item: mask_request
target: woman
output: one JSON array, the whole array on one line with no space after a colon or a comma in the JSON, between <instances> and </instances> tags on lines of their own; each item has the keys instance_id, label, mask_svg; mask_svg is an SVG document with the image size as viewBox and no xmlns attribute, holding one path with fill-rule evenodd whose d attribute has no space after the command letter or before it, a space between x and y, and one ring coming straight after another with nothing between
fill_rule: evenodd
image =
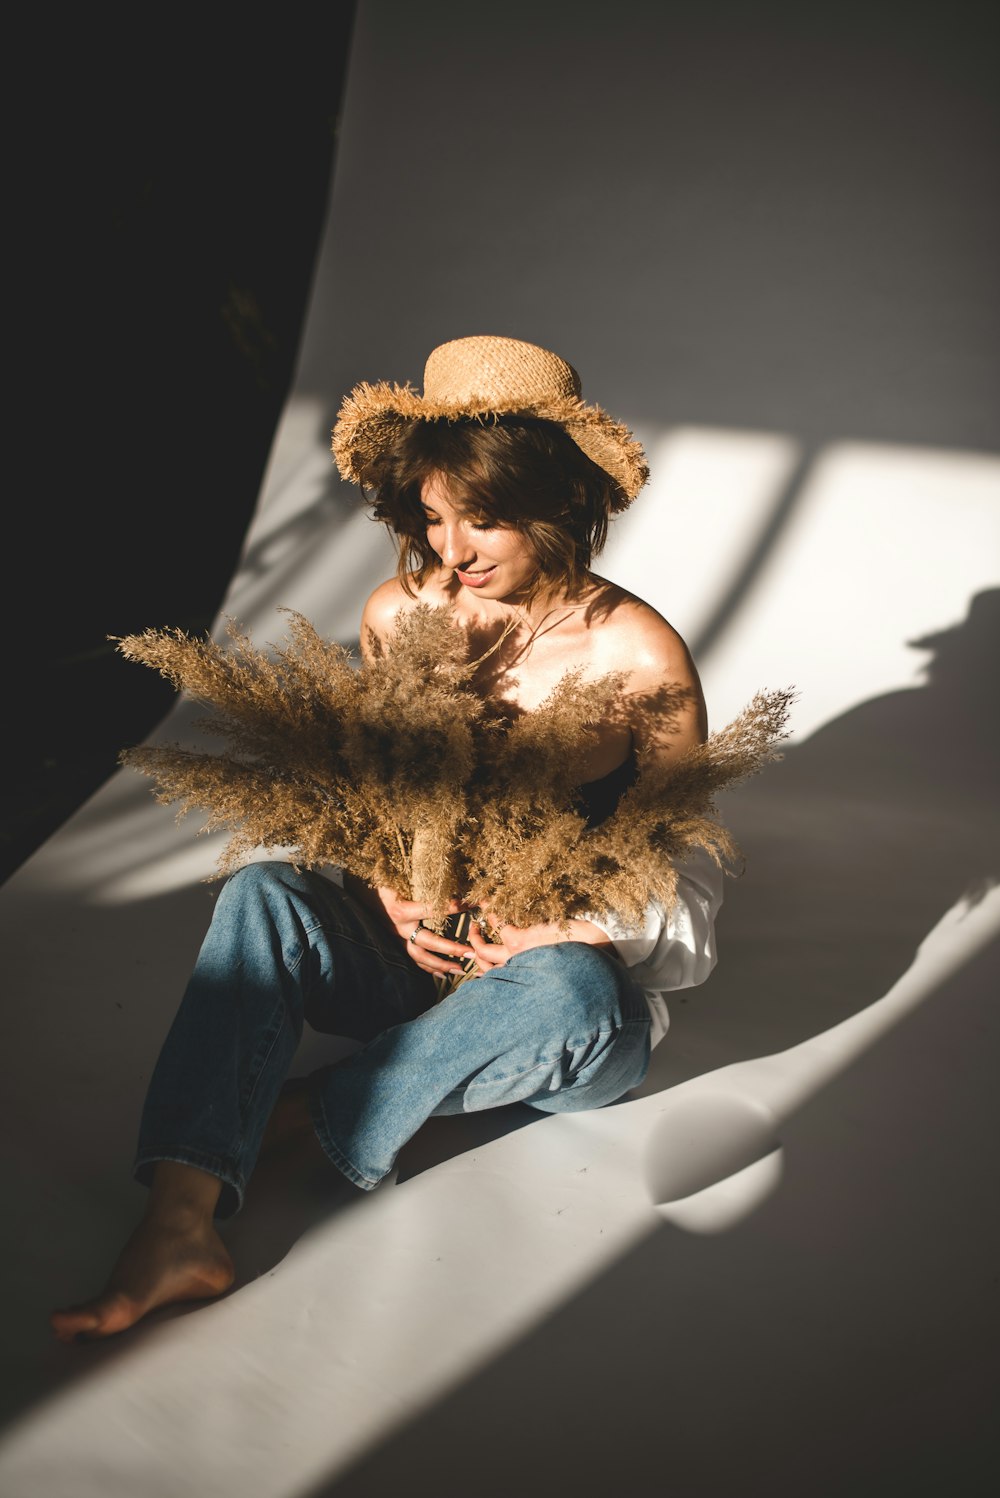
<instances>
[{"instance_id":1,"label":"woman","mask_svg":"<svg viewBox=\"0 0 1000 1498\"><path fill-rule=\"evenodd\" d=\"M346 876L341 885L279 861L254 862L227 879L182 1002L152 1077L141 1121L135 1176L151 1188L147 1208L100 1297L52 1316L61 1339L100 1337L124 1329L161 1304L221 1294L235 1275L215 1222L237 1210L265 1135L313 1134L327 1157L356 1186L368 1191L391 1175L397 1154L428 1117L521 1102L548 1113L612 1104L643 1081L651 1048L666 1032L665 992L703 981L714 965L713 922L721 897L720 875L708 857L688 861L669 912L652 902L638 934L607 915L516 928L504 923L460 941L429 926L430 906ZM682 639L652 607L590 570L613 515L629 505L648 475L640 448L625 428L582 400L576 371L550 351L512 339L475 336L440 345L427 360L423 395L392 385L359 385L341 408L332 445L341 474L358 483L399 542L399 569L368 598L361 621L362 650L369 656L388 645L398 613L420 605L447 606L467 633L476 689L508 721L537 708L568 670L587 680L622 672L622 701L589 738L579 799L591 822L603 820L635 773L636 763L673 757L705 739L705 709L697 674ZM363 1043L351 1056L304 1079L286 1080L305 1023ZM658 717L648 709L666 689L674 710ZM441 979L474 974L439 1000Z\"/></svg>"}]
</instances>

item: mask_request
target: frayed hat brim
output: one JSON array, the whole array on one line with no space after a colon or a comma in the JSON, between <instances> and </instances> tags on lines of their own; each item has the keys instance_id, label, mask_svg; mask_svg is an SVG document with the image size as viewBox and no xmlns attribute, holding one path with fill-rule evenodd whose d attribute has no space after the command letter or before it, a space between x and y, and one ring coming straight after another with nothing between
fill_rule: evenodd
<instances>
[{"instance_id":1,"label":"frayed hat brim","mask_svg":"<svg viewBox=\"0 0 1000 1498\"><path fill-rule=\"evenodd\" d=\"M485 423L506 415L548 421L562 427L586 456L610 475L621 491L612 508L615 513L627 508L650 476L642 447L625 425L614 420L599 407L574 396L554 396L528 402L512 403L484 397L481 404L474 397L460 404L426 399L409 385L360 383L343 402L333 433L332 452L341 476L361 485L373 464L410 422L476 420Z\"/></svg>"}]
</instances>

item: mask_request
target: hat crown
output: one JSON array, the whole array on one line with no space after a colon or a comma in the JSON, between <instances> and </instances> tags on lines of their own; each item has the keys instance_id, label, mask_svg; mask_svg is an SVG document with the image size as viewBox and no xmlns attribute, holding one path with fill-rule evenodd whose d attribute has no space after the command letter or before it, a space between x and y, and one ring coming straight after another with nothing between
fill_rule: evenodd
<instances>
[{"instance_id":1,"label":"hat crown","mask_svg":"<svg viewBox=\"0 0 1000 1498\"><path fill-rule=\"evenodd\" d=\"M514 410L551 399L580 398L581 383L577 372L556 354L530 343L498 336L473 336L453 340L439 346L431 352L425 364L423 399L441 404L477 408L482 410L501 409Z\"/></svg>"}]
</instances>

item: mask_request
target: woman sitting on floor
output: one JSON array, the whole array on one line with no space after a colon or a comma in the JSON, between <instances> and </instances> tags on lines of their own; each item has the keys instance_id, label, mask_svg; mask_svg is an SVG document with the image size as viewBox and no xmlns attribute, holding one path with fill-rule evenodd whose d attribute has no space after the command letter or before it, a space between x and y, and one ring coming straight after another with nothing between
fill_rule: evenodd
<instances>
[{"instance_id":1,"label":"woman sitting on floor","mask_svg":"<svg viewBox=\"0 0 1000 1498\"><path fill-rule=\"evenodd\" d=\"M135 1173L150 1189L146 1210L97 1299L52 1314L53 1328L65 1340L115 1334L164 1303L217 1296L233 1283L234 1269L215 1222L238 1210L265 1137L311 1132L329 1161L358 1188L369 1191L391 1174L398 1152L429 1117L522 1102L544 1112L591 1109L615 1102L644 1081L651 1049L668 1027L664 993L704 981L715 963L713 923L721 898L721 873L708 856L685 862L670 910L652 901L638 934L607 916L493 930L491 941L472 924L461 941L427 926L431 907L345 876L344 885L277 859L251 863L227 878L173 1025L164 1042L143 1106ZM396 616L421 604L448 606L469 637L475 689L508 722L539 707L568 670L590 681L616 671L626 680L617 710L589 736L579 798L592 824L608 816L642 763L676 757L706 738L706 712L696 670L682 639L656 609L590 570L613 515L629 505L648 476L640 447L625 428L582 400L577 373L552 352L516 340L478 336L443 344L428 359L422 397L407 387L360 385L345 402L333 435L341 474L359 484L399 543L399 572L372 592L360 620L363 653L389 643ZM353 1054L289 1086L288 1075L305 1024L362 1043ZM659 720L641 709L665 689L676 709ZM440 998L441 979L468 973L474 975Z\"/></svg>"}]
</instances>

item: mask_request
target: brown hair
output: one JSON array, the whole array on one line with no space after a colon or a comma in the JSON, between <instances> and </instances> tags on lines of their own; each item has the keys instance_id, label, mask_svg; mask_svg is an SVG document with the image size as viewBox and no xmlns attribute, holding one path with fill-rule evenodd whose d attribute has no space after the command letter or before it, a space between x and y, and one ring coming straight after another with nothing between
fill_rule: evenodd
<instances>
[{"instance_id":1,"label":"brown hair","mask_svg":"<svg viewBox=\"0 0 1000 1498\"><path fill-rule=\"evenodd\" d=\"M487 420L409 420L361 476L361 488L376 518L390 526L399 544L398 577L412 597L414 581L419 587L441 563L427 541L421 494L423 484L434 475L442 476L455 507L488 523L520 530L531 544L538 562L538 579L529 592L533 596L552 585L564 586L571 594L581 586L592 558L605 543L610 515L619 502L620 485L588 457L559 425L540 419L500 416Z\"/></svg>"}]
</instances>

